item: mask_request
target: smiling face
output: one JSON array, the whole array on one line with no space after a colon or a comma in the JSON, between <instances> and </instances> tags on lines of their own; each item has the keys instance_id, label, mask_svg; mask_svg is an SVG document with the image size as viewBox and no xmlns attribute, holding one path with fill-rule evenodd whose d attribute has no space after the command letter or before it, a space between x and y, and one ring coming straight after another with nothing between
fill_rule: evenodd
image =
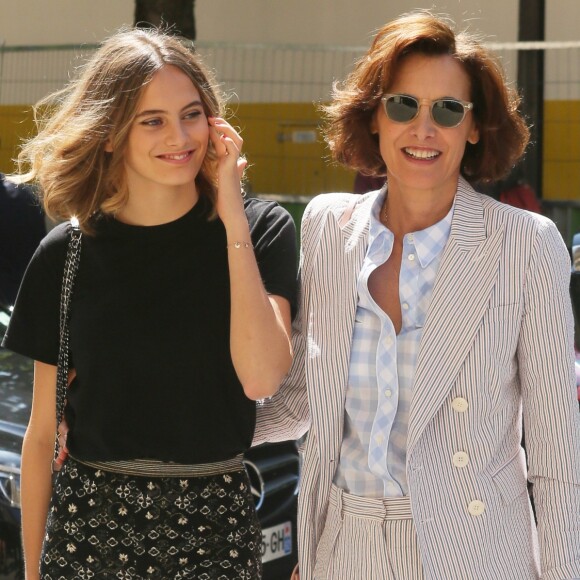
<instances>
[{"instance_id":1,"label":"smiling face","mask_svg":"<svg viewBox=\"0 0 580 580\"><path fill-rule=\"evenodd\" d=\"M467 142L477 143L479 136L472 112L468 112L463 120L457 127L445 128L436 124L431 117L429 104L424 102L448 97L470 102L470 85L468 76L459 63L450 56L429 56L421 54L413 54L403 58L393 82L386 92L411 95L422 101L418 117L407 123L398 123L388 118L381 103L372 120L371 130L379 135L380 151L387 168L389 191L402 193L419 192L434 194L452 200L456 190L461 162Z\"/></svg>"},{"instance_id":2,"label":"smiling face","mask_svg":"<svg viewBox=\"0 0 580 580\"><path fill-rule=\"evenodd\" d=\"M124 159L130 202L149 193L158 193L190 198L194 203L197 198L195 179L201 167L208 148L209 130L207 118L197 89L187 75L175 66L166 66L156 72L149 84L144 88L137 109L137 113L129 133Z\"/></svg>"}]
</instances>

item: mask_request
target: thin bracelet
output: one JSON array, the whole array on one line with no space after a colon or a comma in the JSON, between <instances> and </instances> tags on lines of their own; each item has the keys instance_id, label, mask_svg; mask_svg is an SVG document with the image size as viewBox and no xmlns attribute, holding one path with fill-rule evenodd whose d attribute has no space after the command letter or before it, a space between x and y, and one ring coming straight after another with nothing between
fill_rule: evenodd
<instances>
[{"instance_id":1,"label":"thin bracelet","mask_svg":"<svg viewBox=\"0 0 580 580\"><path fill-rule=\"evenodd\" d=\"M231 243L227 244L226 248L228 248L232 247L238 249L242 248L249 249L253 249L253 245L251 243L247 242L240 241L236 241Z\"/></svg>"}]
</instances>

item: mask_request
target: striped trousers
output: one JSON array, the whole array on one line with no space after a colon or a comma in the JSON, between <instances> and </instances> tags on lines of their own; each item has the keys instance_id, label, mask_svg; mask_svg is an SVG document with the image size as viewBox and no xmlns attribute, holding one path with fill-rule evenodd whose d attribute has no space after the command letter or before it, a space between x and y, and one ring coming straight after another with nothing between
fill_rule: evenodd
<instances>
[{"instance_id":1,"label":"striped trousers","mask_svg":"<svg viewBox=\"0 0 580 580\"><path fill-rule=\"evenodd\" d=\"M318 548L314 576L315 580L421 580L423 576L421 560L411 510L409 498L368 498L352 495L333 485L331 490L329 506L325 527Z\"/></svg>"}]
</instances>

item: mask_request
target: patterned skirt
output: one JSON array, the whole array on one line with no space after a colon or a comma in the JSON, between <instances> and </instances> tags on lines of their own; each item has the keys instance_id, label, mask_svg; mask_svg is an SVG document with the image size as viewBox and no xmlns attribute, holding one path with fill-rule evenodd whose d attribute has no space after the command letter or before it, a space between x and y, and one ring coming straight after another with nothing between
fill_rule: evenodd
<instances>
[{"instance_id":1,"label":"patterned skirt","mask_svg":"<svg viewBox=\"0 0 580 580\"><path fill-rule=\"evenodd\" d=\"M221 474L190 477L159 477L120 474L89 466L69 458L55 480L40 565L41 578L45 580L60 580L102 578L121 580L147 578L154 579L245 580L261 578L261 533L246 473L243 467Z\"/></svg>"}]
</instances>

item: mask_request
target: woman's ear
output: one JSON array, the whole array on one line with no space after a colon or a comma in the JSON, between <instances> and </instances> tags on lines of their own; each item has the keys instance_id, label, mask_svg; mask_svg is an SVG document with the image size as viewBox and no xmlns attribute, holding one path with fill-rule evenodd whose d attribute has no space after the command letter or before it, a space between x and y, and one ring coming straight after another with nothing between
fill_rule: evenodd
<instances>
[{"instance_id":1,"label":"woman's ear","mask_svg":"<svg viewBox=\"0 0 580 580\"><path fill-rule=\"evenodd\" d=\"M478 128L474 126L471 130L468 135L467 140L470 144L474 145L479 142L480 137L479 130Z\"/></svg>"},{"instance_id":2,"label":"woman's ear","mask_svg":"<svg viewBox=\"0 0 580 580\"><path fill-rule=\"evenodd\" d=\"M371 116L370 126L369 126L371 134L376 135L379 133L378 129L377 112L376 112Z\"/></svg>"}]
</instances>

